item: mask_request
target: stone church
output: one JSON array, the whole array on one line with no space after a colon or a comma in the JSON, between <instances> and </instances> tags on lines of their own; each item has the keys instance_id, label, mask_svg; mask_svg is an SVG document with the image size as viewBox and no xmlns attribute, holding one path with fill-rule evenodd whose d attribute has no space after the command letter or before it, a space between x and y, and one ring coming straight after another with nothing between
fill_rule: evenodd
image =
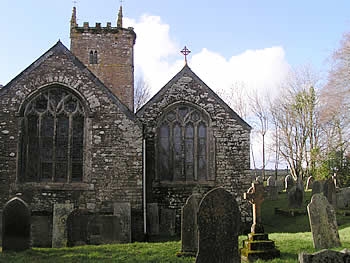
<instances>
[{"instance_id":1,"label":"stone church","mask_svg":"<svg viewBox=\"0 0 350 263\"><path fill-rule=\"evenodd\" d=\"M212 188L221 186L233 194L239 204L243 224L251 221L250 205L242 199L243 192L250 187L249 165L250 135L251 127L243 120L186 65L152 98L134 114L134 57L133 50L136 38L133 28L124 28L122 24L122 9L120 8L116 26L84 23L78 26L74 6L70 26L70 49L58 42L0 90L0 210L12 197L18 197L26 203L30 211L32 246L55 247L80 244L95 244L141 240L148 236L167 235L179 235L181 208L191 194L196 193L203 194Z\"/></svg>"}]
</instances>

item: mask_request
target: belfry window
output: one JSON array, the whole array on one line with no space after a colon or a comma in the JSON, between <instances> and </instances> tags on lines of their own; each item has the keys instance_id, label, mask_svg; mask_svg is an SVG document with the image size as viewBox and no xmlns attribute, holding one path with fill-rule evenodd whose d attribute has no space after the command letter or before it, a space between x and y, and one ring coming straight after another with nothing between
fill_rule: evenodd
<instances>
[{"instance_id":1,"label":"belfry window","mask_svg":"<svg viewBox=\"0 0 350 263\"><path fill-rule=\"evenodd\" d=\"M209 179L209 148L208 137L209 117L201 111L191 105L181 104L173 107L162 115L159 123L158 130L157 171L159 179L163 181L205 181Z\"/></svg>"},{"instance_id":2,"label":"belfry window","mask_svg":"<svg viewBox=\"0 0 350 263\"><path fill-rule=\"evenodd\" d=\"M95 51L91 50L89 54L89 64L98 64L98 53L95 49Z\"/></svg>"},{"instance_id":3,"label":"belfry window","mask_svg":"<svg viewBox=\"0 0 350 263\"><path fill-rule=\"evenodd\" d=\"M72 93L61 87L54 87L39 93L27 104L24 110L24 120L22 141L21 162L21 179L25 181L42 181L63 182L82 181L83 177L83 164L84 130L85 116L83 106L79 99Z\"/></svg>"}]
</instances>

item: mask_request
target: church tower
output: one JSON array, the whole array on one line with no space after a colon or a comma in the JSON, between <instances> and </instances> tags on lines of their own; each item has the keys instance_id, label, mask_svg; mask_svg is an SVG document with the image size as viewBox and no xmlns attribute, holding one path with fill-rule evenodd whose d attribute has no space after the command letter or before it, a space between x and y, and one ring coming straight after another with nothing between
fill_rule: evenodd
<instances>
[{"instance_id":1,"label":"church tower","mask_svg":"<svg viewBox=\"0 0 350 263\"><path fill-rule=\"evenodd\" d=\"M95 27L90 27L88 22L84 22L83 26L77 25L76 12L76 7L73 7L72 16L70 26L70 35L71 43L70 48L73 54L83 62L131 111L134 111L134 67L133 48L135 43L136 35L132 27L123 28L122 23L122 6L120 6L116 27L112 27L109 21L105 27L101 27L101 23L96 23Z\"/></svg>"}]
</instances>

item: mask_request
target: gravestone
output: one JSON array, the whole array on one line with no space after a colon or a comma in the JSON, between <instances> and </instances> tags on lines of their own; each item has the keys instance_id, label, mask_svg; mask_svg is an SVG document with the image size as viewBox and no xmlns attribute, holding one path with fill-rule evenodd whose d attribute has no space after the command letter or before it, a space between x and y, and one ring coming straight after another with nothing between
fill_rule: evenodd
<instances>
[{"instance_id":1,"label":"gravestone","mask_svg":"<svg viewBox=\"0 0 350 263\"><path fill-rule=\"evenodd\" d=\"M160 233L163 235L168 235L173 236L177 233L175 231L176 225L176 211L175 209L163 208L163 206L160 210L159 229Z\"/></svg>"},{"instance_id":2,"label":"gravestone","mask_svg":"<svg viewBox=\"0 0 350 263\"><path fill-rule=\"evenodd\" d=\"M340 188L340 190L337 194L336 192L336 207L340 209L345 209L350 207L350 188Z\"/></svg>"},{"instance_id":3,"label":"gravestone","mask_svg":"<svg viewBox=\"0 0 350 263\"><path fill-rule=\"evenodd\" d=\"M323 191L323 187L324 181L320 181L316 180L313 183L312 191L312 195L319 193L322 193Z\"/></svg>"},{"instance_id":4,"label":"gravestone","mask_svg":"<svg viewBox=\"0 0 350 263\"><path fill-rule=\"evenodd\" d=\"M230 262L231 263L240 262L240 259L238 251L238 240L240 217L240 212L235 198L228 192L222 188L215 188L207 193L201 201L200 204L198 214L198 228L199 236L198 251L196 259L196 263Z\"/></svg>"},{"instance_id":5,"label":"gravestone","mask_svg":"<svg viewBox=\"0 0 350 263\"><path fill-rule=\"evenodd\" d=\"M120 232L115 234L119 237L116 238L121 242L123 242L127 243L131 242L131 207L130 203L114 203L113 208L114 206L114 211L113 215L118 219Z\"/></svg>"},{"instance_id":6,"label":"gravestone","mask_svg":"<svg viewBox=\"0 0 350 263\"><path fill-rule=\"evenodd\" d=\"M326 180L323 187L323 191L324 197L325 195L329 202L329 203L335 206L336 204L336 189L333 178L330 178Z\"/></svg>"},{"instance_id":7,"label":"gravestone","mask_svg":"<svg viewBox=\"0 0 350 263\"><path fill-rule=\"evenodd\" d=\"M274 241L268 239L268 234L264 233L264 229L262 224L261 215L261 206L264 200L264 189L263 185L258 182L253 182L252 185L244 195L244 199L248 200L252 204L253 208L253 223L251 228L251 232L248 236L248 239L243 241L243 247L240 251L242 259L250 262L259 259L267 260L275 258L280 256L280 252L275 246Z\"/></svg>"},{"instance_id":8,"label":"gravestone","mask_svg":"<svg viewBox=\"0 0 350 263\"><path fill-rule=\"evenodd\" d=\"M70 213L67 219L67 246L71 247L72 246L76 246L89 244L88 226L89 220L89 212L86 210L76 209Z\"/></svg>"},{"instance_id":9,"label":"gravestone","mask_svg":"<svg viewBox=\"0 0 350 263\"><path fill-rule=\"evenodd\" d=\"M310 176L307 178L306 189L304 190L308 190L312 189L312 186L314 181L314 177Z\"/></svg>"},{"instance_id":10,"label":"gravestone","mask_svg":"<svg viewBox=\"0 0 350 263\"><path fill-rule=\"evenodd\" d=\"M259 183L263 183L264 181L263 177L260 175L261 176L257 176L255 180L259 182Z\"/></svg>"},{"instance_id":11,"label":"gravestone","mask_svg":"<svg viewBox=\"0 0 350 263\"><path fill-rule=\"evenodd\" d=\"M267 180L267 182L266 186L275 186L275 178L273 176L269 176Z\"/></svg>"},{"instance_id":12,"label":"gravestone","mask_svg":"<svg viewBox=\"0 0 350 263\"><path fill-rule=\"evenodd\" d=\"M291 175L287 175L285 178L285 188L286 192L289 192L292 188L294 185L294 180L292 176Z\"/></svg>"},{"instance_id":13,"label":"gravestone","mask_svg":"<svg viewBox=\"0 0 350 263\"><path fill-rule=\"evenodd\" d=\"M326 197L321 194L316 194L312 196L311 201L307 207L309 218L310 226L313 237L313 241L315 249L321 249L341 246L339 237L335 211L332 205L330 205Z\"/></svg>"},{"instance_id":14,"label":"gravestone","mask_svg":"<svg viewBox=\"0 0 350 263\"><path fill-rule=\"evenodd\" d=\"M31 238L32 246L35 247L51 247L52 245L52 216L48 215L48 213L45 213L36 211L32 211L31 216Z\"/></svg>"},{"instance_id":15,"label":"gravestone","mask_svg":"<svg viewBox=\"0 0 350 263\"><path fill-rule=\"evenodd\" d=\"M148 233L151 235L158 235L159 233L159 210L158 203L148 203L147 206L147 225Z\"/></svg>"},{"instance_id":16,"label":"gravestone","mask_svg":"<svg viewBox=\"0 0 350 263\"><path fill-rule=\"evenodd\" d=\"M66 247L67 245L67 219L69 215L74 209L74 204L70 203L64 203L58 204L58 203L53 205L53 219L52 240L52 247L55 248Z\"/></svg>"},{"instance_id":17,"label":"gravestone","mask_svg":"<svg viewBox=\"0 0 350 263\"><path fill-rule=\"evenodd\" d=\"M22 251L30 248L31 244L30 240L31 220L30 216L30 211L27 204L21 199L17 197L14 197L6 203L3 210L2 219L2 251Z\"/></svg>"},{"instance_id":18,"label":"gravestone","mask_svg":"<svg viewBox=\"0 0 350 263\"><path fill-rule=\"evenodd\" d=\"M350 254L348 253L341 252L324 249L322 250L312 254L304 253L299 253L299 263L323 263L321 262L328 263L330 262L335 263L346 263L350 262Z\"/></svg>"},{"instance_id":19,"label":"gravestone","mask_svg":"<svg viewBox=\"0 0 350 263\"><path fill-rule=\"evenodd\" d=\"M196 254L198 248L198 230L197 217L200 199L201 196L193 194L187 200L185 204L182 208L181 215L181 243L182 249L180 250L184 253Z\"/></svg>"},{"instance_id":20,"label":"gravestone","mask_svg":"<svg viewBox=\"0 0 350 263\"><path fill-rule=\"evenodd\" d=\"M296 186L293 186L288 193L288 207L291 208L299 208L302 206L303 202L303 196L304 194L303 190Z\"/></svg>"}]
</instances>

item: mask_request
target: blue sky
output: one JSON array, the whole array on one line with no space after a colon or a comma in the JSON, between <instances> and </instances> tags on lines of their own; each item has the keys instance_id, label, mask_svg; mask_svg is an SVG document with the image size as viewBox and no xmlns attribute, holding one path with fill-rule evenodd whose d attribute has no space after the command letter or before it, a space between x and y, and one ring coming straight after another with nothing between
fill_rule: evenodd
<instances>
[{"instance_id":1,"label":"blue sky","mask_svg":"<svg viewBox=\"0 0 350 263\"><path fill-rule=\"evenodd\" d=\"M261 49L279 45L284 49L286 61L291 65L310 63L319 68L325 68L325 61L333 49L337 46L342 35L345 31L350 30L350 1L252 1L219 0L213 1L190 1L180 0L176 1L156 0L139 1L135 0L125 0L123 4L124 8L124 16L137 20L144 14L159 16L162 22L170 26L170 37L180 46L187 45L194 53L199 52L204 48L219 53L226 58L239 54L248 49ZM52 1L34 0L30 1L12 0L2 0L0 17L2 37L0 43L2 62L0 66L0 83L5 84L55 43L59 38L69 48L69 22L73 3L69 0L59 1ZM79 24L88 21L92 24L96 22L114 22L120 2L107 0L101 1L77 0ZM156 49L148 52L157 52Z\"/></svg>"},{"instance_id":2,"label":"blue sky","mask_svg":"<svg viewBox=\"0 0 350 263\"><path fill-rule=\"evenodd\" d=\"M192 52L189 58L189 64L195 73L215 91L225 98L234 83L243 83L246 90L278 94L278 85L285 77L290 68L308 64L321 71L325 79L329 65L327 60L338 46L343 34L350 30L350 1L341 0L335 1L318 1L314 0L304 1L250 0L246 1L226 0L207 1L207 0L178 1L162 0L123 0L124 26L134 26L137 37L135 48L135 78L141 76L150 85L153 94L169 81L185 64L179 51L186 45ZM17 0L1 0L0 7L1 40L0 45L0 84L6 84L56 43L60 39L69 49L69 25L73 4L71 0L54 1L34 0L29 1ZM77 16L79 25L86 21L92 26L97 22L101 22L103 27L108 22L115 24L120 1L105 0L101 1L77 0ZM255 160L259 158L259 141L253 138Z\"/></svg>"}]
</instances>

